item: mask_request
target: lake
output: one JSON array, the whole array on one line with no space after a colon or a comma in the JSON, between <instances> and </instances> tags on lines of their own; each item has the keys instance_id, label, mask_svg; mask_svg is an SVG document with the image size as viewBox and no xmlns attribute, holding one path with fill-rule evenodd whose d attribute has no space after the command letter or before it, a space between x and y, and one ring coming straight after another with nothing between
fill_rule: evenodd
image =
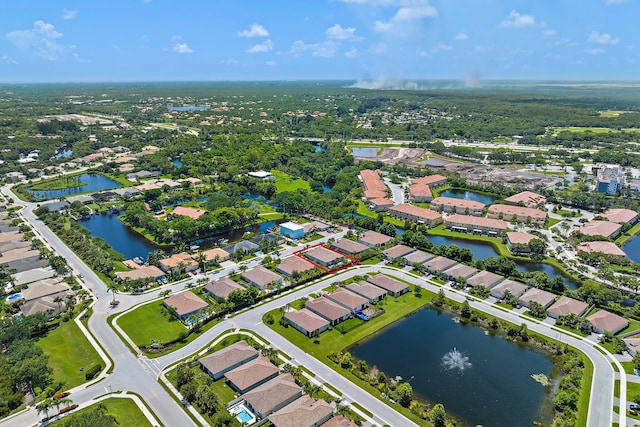
<instances>
[{"instance_id":1,"label":"lake","mask_svg":"<svg viewBox=\"0 0 640 427\"><path fill-rule=\"evenodd\" d=\"M92 236L101 238L111 245L115 250L123 255L127 259L139 257L146 261L149 252L159 249L148 240L125 225L118 219L117 215L111 214L105 214L103 215L94 215L87 219L81 220L78 222L90 231Z\"/></svg>"},{"instance_id":2,"label":"lake","mask_svg":"<svg viewBox=\"0 0 640 427\"><path fill-rule=\"evenodd\" d=\"M545 396L546 390L530 376L541 373L550 376L554 365L551 359L534 349L512 343L501 337L488 334L481 328L472 325L456 323L450 314L424 309L396 322L351 348L350 352L359 359L366 360L370 367L375 365L389 377L399 376L410 383L415 393L431 402L444 404L447 413L466 420L467 425L502 426L530 426L537 420L549 425L548 417L540 419L538 414L552 414L553 410Z\"/></svg>"},{"instance_id":3,"label":"lake","mask_svg":"<svg viewBox=\"0 0 640 427\"><path fill-rule=\"evenodd\" d=\"M638 235L628 240L626 244L622 248L632 262L640 263L640 236Z\"/></svg>"},{"instance_id":4,"label":"lake","mask_svg":"<svg viewBox=\"0 0 640 427\"><path fill-rule=\"evenodd\" d=\"M55 190L32 190L27 187L26 191L32 194L36 200L41 200L64 197L85 193L99 192L104 190L118 188L122 185L100 174L86 174L86 173L79 176L80 181L87 184L77 187L67 188Z\"/></svg>"},{"instance_id":5,"label":"lake","mask_svg":"<svg viewBox=\"0 0 640 427\"><path fill-rule=\"evenodd\" d=\"M450 245L454 244L461 248L467 248L472 252L474 259L484 260L490 257L498 257L500 256L489 243L480 241L473 241L459 238L440 236L427 235L427 240L436 245ZM562 276L565 284L569 289L576 289L580 286L579 282L571 278L564 276L561 271L554 266L549 264L539 262L515 260L517 270L526 273L537 271L541 271L546 272L550 279L554 279L557 276Z\"/></svg>"},{"instance_id":6,"label":"lake","mask_svg":"<svg viewBox=\"0 0 640 427\"><path fill-rule=\"evenodd\" d=\"M475 201L488 205L493 204L497 200L495 197L473 191L466 190L452 189L448 189L439 194L442 197L446 197L459 199L463 199Z\"/></svg>"}]
</instances>

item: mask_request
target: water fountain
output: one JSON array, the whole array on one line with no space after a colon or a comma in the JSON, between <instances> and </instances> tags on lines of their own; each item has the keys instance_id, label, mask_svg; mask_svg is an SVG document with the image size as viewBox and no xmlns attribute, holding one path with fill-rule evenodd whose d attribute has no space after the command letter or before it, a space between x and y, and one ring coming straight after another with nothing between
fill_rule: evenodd
<instances>
[{"instance_id":1,"label":"water fountain","mask_svg":"<svg viewBox=\"0 0 640 427\"><path fill-rule=\"evenodd\" d=\"M446 370L450 371L457 370L460 372L462 372L473 365L469 361L469 357L465 356L459 351L455 347L454 349L445 354L442 358L442 365Z\"/></svg>"}]
</instances>

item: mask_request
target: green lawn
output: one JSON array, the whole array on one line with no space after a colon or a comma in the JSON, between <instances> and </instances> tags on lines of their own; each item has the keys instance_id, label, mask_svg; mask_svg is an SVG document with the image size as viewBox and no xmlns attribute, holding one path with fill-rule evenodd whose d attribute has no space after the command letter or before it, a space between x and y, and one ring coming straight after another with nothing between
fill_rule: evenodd
<instances>
[{"instance_id":1,"label":"green lawn","mask_svg":"<svg viewBox=\"0 0 640 427\"><path fill-rule=\"evenodd\" d=\"M552 218L549 217L547 220L547 224L546 224L545 228L548 229L557 224L561 222L561 220L560 219Z\"/></svg>"},{"instance_id":2,"label":"green lawn","mask_svg":"<svg viewBox=\"0 0 640 427\"><path fill-rule=\"evenodd\" d=\"M286 173L276 170L271 170L271 173L276 177L275 184L277 189L277 193L289 191L294 191L304 189L310 192L311 191L310 184L306 181L299 178L294 180Z\"/></svg>"},{"instance_id":3,"label":"green lawn","mask_svg":"<svg viewBox=\"0 0 640 427\"><path fill-rule=\"evenodd\" d=\"M356 211L357 214L370 218L378 218L378 213L369 210L364 202L360 200L358 203L358 207ZM393 225L400 228L404 228L405 221L401 220L388 216L384 216L384 221Z\"/></svg>"},{"instance_id":4,"label":"green lawn","mask_svg":"<svg viewBox=\"0 0 640 427\"><path fill-rule=\"evenodd\" d=\"M636 365L632 362L620 362L624 369L625 373L633 375L635 375L635 370L634 372L635 366ZM614 366L614 370L618 370L617 369L615 364L611 364Z\"/></svg>"},{"instance_id":5,"label":"green lawn","mask_svg":"<svg viewBox=\"0 0 640 427\"><path fill-rule=\"evenodd\" d=\"M61 177L43 180L32 184L30 187L33 190L41 191L56 190L70 188L80 187L85 185L88 183L80 181L76 178L79 174L74 175L68 175Z\"/></svg>"},{"instance_id":6,"label":"green lawn","mask_svg":"<svg viewBox=\"0 0 640 427\"><path fill-rule=\"evenodd\" d=\"M143 305L124 315L116 322L124 331L140 348L148 345L155 341L163 343L176 339L181 332L186 332L187 328L163 306L161 301L157 301Z\"/></svg>"},{"instance_id":7,"label":"green lawn","mask_svg":"<svg viewBox=\"0 0 640 427\"><path fill-rule=\"evenodd\" d=\"M627 381L627 394L626 398L628 402L629 401L633 402L634 399L636 395L640 395L640 383L635 383Z\"/></svg>"},{"instance_id":8,"label":"green lawn","mask_svg":"<svg viewBox=\"0 0 640 427\"><path fill-rule=\"evenodd\" d=\"M616 239L615 242L621 246L625 243L631 238L639 233L640 233L640 222L636 224Z\"/></svg>"},{"instance_id":9,"label":"green lawn","mask_svg":"<svg viewBox=\"0 0 640 427\"><path fill-rule=\"evenodd\" d=\"M144 415L133 400L126 398L110 398L94 404L73 413L64 418L65 422L73 426L72 420L80 414L88 412L100 405L104 406L106 409L106 413L115 417L118 424L122 426L151 427L152 425ZM55 422L51 424L56 426L60 422Z\"/></svg>"},{"instance_id":10,"label":"green lawn","mask_svg":"<svg viewBox=\"0 0 640 427\"><path fill-rule=\"evenodd\" d=\"M96 364L102 364L104 369L104 363L95 350L83 334L78 326L72 321L63 322L56 328L48 332L47 335L39 339L36 344L39 347L49 356L49 364L53 369L53 375L54 381L60 381L64 383L64 388L69 389L86 382L83 372ZM83 371L79 370L83 367Z\"/></svg>"}]
</instances>

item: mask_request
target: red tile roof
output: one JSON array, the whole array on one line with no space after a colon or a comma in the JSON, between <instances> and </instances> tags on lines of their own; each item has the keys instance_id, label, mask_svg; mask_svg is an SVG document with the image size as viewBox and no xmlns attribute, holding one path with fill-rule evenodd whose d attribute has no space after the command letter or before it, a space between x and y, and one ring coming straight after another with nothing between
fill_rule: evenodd
<instances>
[{"instance_id":1,"label":"red tile roof","mask_svg":"<svg viewBox=\"0 0 640 427\"><path fill-rule=\"evenodd\" d=\"M172 213L175 215L185 216L189 217L193 219L197 219L199 218L207 212L204 210L187 207L179 206L177 207L176 207Z\"/></svg>"},{"instance_id":2,"label":"red tile roof","mask_svg":"<svg viewBox=\"0 0 640 427\"><path fill-rule=\"evenodd\" d=\"M577 246L577 251L582 251L591 253L594 252L602 253L607 255L626 256L625 252L614 243L605 241L592 241L590 242L584 242Z\"/></svg>"},{"instance_id":3,"label":"red tile roof","mask_svg":"<svg viewBox=\"0 0 640 427\"><path fill-rule=\"evenodd\" d=\"M407 204L401 204L393 207L388 210L391 212L396 212L414 216L420 218L431 221L441 218L440 214L436 212L416 206Z\"/></svg>"},{"instance_id":4,"label":"red tile roof","mask_svg":"<svg viewBox=\"0 0 640 427\"><path fill-rule=\"evenodd\" d=\"M638 218L638 212L628 209L609 209L600 216L605 217L608 221L616 223L631 223Z\"/></svg>"},{"instance_id":5,"label":"red tile roof","mask_svg":"<svg viewBox=\"0 0 640 427\"><path fill-rule=\"evenodd\" d=\"M623 227L619 224L607 221L592 220L582 226L577 231L583 234L590 236L601 236L608 237L613 236Z\"/></svg>"}]
</instances>

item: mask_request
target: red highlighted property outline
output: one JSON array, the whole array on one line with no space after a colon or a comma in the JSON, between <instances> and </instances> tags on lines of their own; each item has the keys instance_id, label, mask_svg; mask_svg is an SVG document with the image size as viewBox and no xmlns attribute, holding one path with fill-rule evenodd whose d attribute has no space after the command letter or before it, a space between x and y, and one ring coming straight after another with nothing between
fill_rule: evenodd
<instances>
[{"instance_id":1,"label":"red highlighted property outline","mask_svg":"<svg viewBox=\"0 0 640 427\"><path fill-rule=\"evenodd\" d=\"M315 267L328 274L334 274L351 267L360 264L361 261L354 257L348 255L336 250L326 246L322 244L316 244L293 252L293 256L294 255L314 265ZM321 246L343 257L352 261L352 262L339 268L335 270L330 270L323 266L316 263L300 254L319 246Z\"/></svg>"}]
</instances>

